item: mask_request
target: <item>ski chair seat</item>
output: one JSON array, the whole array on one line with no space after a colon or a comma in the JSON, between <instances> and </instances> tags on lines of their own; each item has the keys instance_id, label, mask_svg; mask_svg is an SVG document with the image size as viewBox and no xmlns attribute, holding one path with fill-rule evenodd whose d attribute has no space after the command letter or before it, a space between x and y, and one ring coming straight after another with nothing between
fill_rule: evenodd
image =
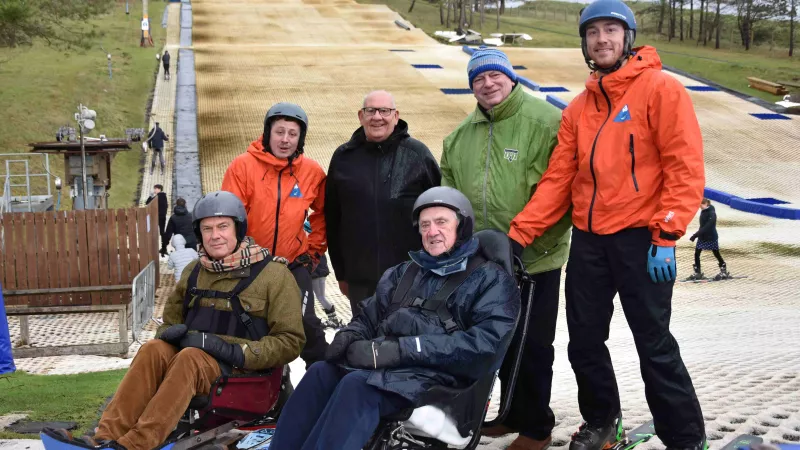
<instances>
[{"instance_id":1,"label":"ski chair seat","mask_svg":"<svg viewBox=\"0 0 800 450\"><path fill-rule=\"evenodd\" d=\"M181 432L192 431L201 432L234 421L243 424L275 415L272 419L276 420L278 407L286 395L288 376L284 377L284 365L261 372L242 374L221 375L213 383L208 394L195 396L191 400L184 419L178 426Z\"/></svg>"},{"instance_id":2,"label":"ski chair seat","mask_svg":"<svg viewBox=\"0 0 800 450\"><path fill-rule=\"evenodd\" d=\"M367 449L372 450L417 449L475 449L479 443L481 426L500 424L508 412L510 398L513 391L521 358L522 346L518 345L514 350L513 371L508 386L504 386L499 416L489 423L484 423L490 396L494 386L495 372L486 374L468 387L459 389L436 385L425 392L415 408L408 408L382 420ZM513 253L507 235L497 230L482 230L474 235L479 241L479 247L483 257L498 264L510 274L516 275L520 284L533 282L524 270L515 273ZM517 321L517 326L523 325L522 343L526 331L533 285L528 298ZM517 265L523 267L521 261L517 260Z\"/></svg>"}]
</instances>

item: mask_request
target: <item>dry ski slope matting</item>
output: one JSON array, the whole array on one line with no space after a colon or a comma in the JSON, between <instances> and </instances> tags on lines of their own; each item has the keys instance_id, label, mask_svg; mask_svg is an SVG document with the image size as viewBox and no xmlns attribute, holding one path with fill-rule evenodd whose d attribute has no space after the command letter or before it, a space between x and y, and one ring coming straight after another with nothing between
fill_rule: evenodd
<instances>
[{"instance_id":1,"label":"dry ski slope matting","mask_svg":"<svg viewBox=\"0 0 800 450\"><path fill-rule=\"evenodd\" d=\"M468 94L465 69L468 58L459 48L439 45L418 30L405 31L392 23L400 17L382 5L359 5L348 0L318 1L193 0L201 171L204 192L218 189L226 166L261 133L265 111L274 103L289 100L305 107L311 123L306 145L307 155L326 167L335 148L347 140L358 125L356 114L364 94L375 88L394 92L402 118L409 122L411 134L426 143L438 158L443 138L474 108L474 99ZM714 448L740 433L762 434L768 440L800 440L800 345L800 282L798 257L791 252L800 242L786 222L734 211L719 205L721 241L731 270L751 277L733 282L677 286L674 300L672 328L694 380L704 412L708 436ZM773 197L800 204L788 173L796 172L798 153L782 151L798 141L796 120L783 122L748 120L748 112L762 112L722 92L692 92L706 139L709 184L745 196ZM587 71L578 50L507 50L521 73L545 87L563 87L553 93L567 100L579 92ZM608 344L616 365L627 429L649 418L635 350L622 311L617 307ZM565 351L568 339L562 303L555 346L554 386L551 404L556 414L555 447L564 447L581 420L576 402L577 390ZM681 241L679 248L679 272L683 278L690 272L691 243ZM328 278L329 294L345 312L348 303L337 293L333 277ZM484 441L482 448L504 449L514 436ZM656 439L646 446L657 448L660 442ZM708 273L714 265L705 259Z\"/></svg>"}]
</instances>

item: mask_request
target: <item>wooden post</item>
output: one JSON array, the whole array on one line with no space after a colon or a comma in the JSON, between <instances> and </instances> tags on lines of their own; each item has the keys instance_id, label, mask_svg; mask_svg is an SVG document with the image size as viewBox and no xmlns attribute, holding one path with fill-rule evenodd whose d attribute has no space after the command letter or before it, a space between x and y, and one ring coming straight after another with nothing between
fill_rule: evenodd
<instances>
[{"instance_id":1,"label":"wooden post","mask_svg":"<svg viewBox=\"0 0 800 450\"><path fill-rule=\"evenodd\" d=\"M18 346L29 345L30 341L29 334L30 336L29 325L29 320L28 316L20 316L19 318L20 334L20 338L18 342Z\"/></svg>"}]
</instances>

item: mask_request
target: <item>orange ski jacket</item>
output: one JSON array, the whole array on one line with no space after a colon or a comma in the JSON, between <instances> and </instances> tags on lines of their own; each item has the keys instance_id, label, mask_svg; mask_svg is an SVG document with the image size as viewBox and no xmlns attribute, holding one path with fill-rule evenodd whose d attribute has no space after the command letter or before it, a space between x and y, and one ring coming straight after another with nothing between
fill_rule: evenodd
<instances>
[{"instance_id":1,"label":"orange ski jacket","mask_svg":"<svg viewBox=\"0 0 800 450\"><path fill-rule=\"evenodd\" d=\"M222 190L231 192L241 199L247 212L248 224L248 235L254 238L257 244L268 249L272 254L284 257L293 262L300 256L307 253L316 261L319 255L324 254L327 248L324 212L324 199L326 175L318 163L300 154L289 165L287 160L279 159L265 149L260 138L252 142L245 153L235 158L226 171L222 183ZM309 236L305 232L303 226L307 216L313 230ZM308 217L309 207L314 211Z\"/></svg>"},{"instance_id":2,"label":"orange ski jacket","mask_svg":"<svg viewBox=\"0 0 800 450\"><path fill-rule=\"evenodd\" d=\"M556 147L551 157L550 163L529 203L512 221L509 236L523 245L527 245L540 236L572 207L573 225L581 230L600 235L612 234L627 228L648 227L652 234L652 243L661 246L674 246L676 240L683 236L701 201L705 184L702 136L691 100L684 87L677 79L661 71L662 64L654 47L638 47L625 66L609 75L593 73L586 82L586 89L570 103L563 113Z\"/></svg>"}]
</instances>

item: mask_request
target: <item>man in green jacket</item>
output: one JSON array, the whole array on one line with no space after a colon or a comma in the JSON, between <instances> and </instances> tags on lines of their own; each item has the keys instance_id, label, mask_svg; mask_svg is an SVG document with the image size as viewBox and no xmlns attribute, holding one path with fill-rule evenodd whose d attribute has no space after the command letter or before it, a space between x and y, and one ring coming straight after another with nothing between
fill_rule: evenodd
<instances>
[{"instance_id":1,"label":"man in green jacket","mask_svg":"<svg viewBox=\"0 0 800 450\"><path fill-rule=\"evenodd\" d=\"M242 202L232 193L221 191L207 194L196 203L193 214L193 228L200 243L199 260L187 266L174 290L167 299L163 315L164 322L156 332L157 338L144 344L138 352L112 400L100 419L95 438L81 437L84 443L103 448L124 448L128 450L150 450L164 442L195 395L208 394L212 384L223 373L259 371L287 364L298 357L305 342L300 307L300 291L284 260L272 256L267 249L259 247L252 238L246 236L247 216Z\"/></svg>"},{"instance_id":2,"label":"man in green jacket","mask_svg":"<svg viewBox=\"0 0 800 450\"><path fill-rule=\"evenodd\" d=\"M508 231L512 220L527 204L548 164L550 156L556 144L560 120L560 110L524 92L506 55L499 50L482 48L473 54L468 65L469 84L478 103L476 109L445 139L441 163L442 185L454 187L466 195L474 206L476 231L491 228ZM511 433L521 433L508 450L543 449L550 445L555 419L549 406L553 373L554 341L557 316L561 269L567 259L569 243L570 215L566 214L556 224L526 249L511 239L516 256L520 256L536 283L523 359L509 415L503 424L482 430L484 435L493 437ZM511 369L507 360L499 372L503 383L507 382ZM519 344L519 336L515 336L512 346ZM523 292L522 299L528 299L528 292Z\"/></svg>"}]
</instances>

